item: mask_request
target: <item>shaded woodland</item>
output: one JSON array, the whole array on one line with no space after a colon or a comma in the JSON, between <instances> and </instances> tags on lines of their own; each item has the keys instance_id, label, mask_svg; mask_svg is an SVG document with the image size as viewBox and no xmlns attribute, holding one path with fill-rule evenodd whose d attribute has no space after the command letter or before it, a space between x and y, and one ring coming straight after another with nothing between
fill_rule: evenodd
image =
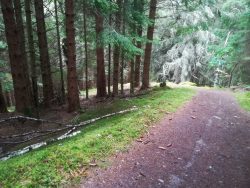
<instances>
[{"instance_id":1,"label":"shaded woodland","mask_svg":"<svg viewBox=\"0 0 250 188\"><path fill-rule=\"evenodd\" d=\"M12 111L20 112L29 116L38 116L40 111L55 106L67 104L67 112L78 111L82 100L89 100L89 92L90 88L96 88L96 97L102 99L119 96L126 94L133 94L139 90L147 90L150 86L150 81L164 82L168 81L177 83L184 82L193 82L199 85L218 86L222 87L236 85L249 84L249 49L247 41L249 40L249 2L245 0L236 1L230 0L225 1L205 0L201 1L177 0L165 1L147 0L93 0L83 1L39 0L35 1L25 0L1 0L0 35L0 47L1 53L0 57L1 99L1 112L6 112L7 107ZM129 84L129 88L124 89L124 84Z\"/></svg>"},{"instance_id":2,"label":"shaded woodland","mask_svg":"<svg viewBox=\"0 0 250 188\"><path fill-rule=\"evenodd\" d=\"M0 0L0 187L77 187L86 176L92 182L91 173L97 178L97 184L102 187L111 187L121 185L135 187L159 186L168 187L200 187L204 186L219 187L239 186L249 183L247 164L249 156L249 114L239 107L250 110L250 6L249 0L33 0ZM100 181L98 169L112 166L116 159L118 165L104 181ZM124 155L124 160L118 157Z\"/></svg>"},{"instance_id":3,"label":"shaded woodland","mask_svg":"<svg viewBox=\"0 0 250 188\"><path fill-rule=\"evenodd\" d=\"M35 116L39 115L39 109L44 109L49 108L54 105L61 105L67 103L69 113L80 109L79 90L86 90L85 99L89 97L88 90L93 87L97 89L96 98L113 97L124 94L124 83L130 83L130 89L129 93L133 94L136 87L140 89L145 89L149 88L150 74L150 66L156 9L157 0L153 0L149 2L143 0L125 1L120 0L114 1L75 1L71 0L61 1L28 1L14 0L12 1L2 0L1 5L2 12L1 17L1 26L4 32L1 33L1 65L2 73L1 82L4 82L6 87L9 87L9 92L3 92L1 89L1 112L6 112L6 106L15 106L15 111L28 115ZM142 30L146 30L145 34Z\"/></svg>"}]
</instances>

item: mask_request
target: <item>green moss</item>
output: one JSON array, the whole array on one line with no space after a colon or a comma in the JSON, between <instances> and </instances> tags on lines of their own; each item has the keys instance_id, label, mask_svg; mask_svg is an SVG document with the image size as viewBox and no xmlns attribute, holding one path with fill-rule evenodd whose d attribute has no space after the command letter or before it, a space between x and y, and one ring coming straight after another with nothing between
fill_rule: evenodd
<instances>
[{"instance_id":1,"label":"green moss","mask_svg":"<svg viewBox=\"0 0 250 188\"><path fill-rule=\"evenodd\" d=\"M86 175L86 170L91 167L88 164L94 161L100 166L108 166L102 160L118 151L126 151L130 142L145 132L149 125L163 117L168 112L173 112L185 102L191 98L196 92L186 88L168 90L160 88L154 90L148 94L140 97L131 99L115 100L112 104L99 106L78 116L74 121L79 122L91 118L130 107L136 105L139 109L138 111L102 120L82 129L82 133L76 136L29 153L11 159L7 161L0 161L0 187L55 187L65 185L71 183L78 183L81 177Z\"/></svg>"},{"instance_id":2,"label":"green moss","mask_svg":"<svg viewBox=\"0 0 250 188\"><path fill-rule=\"evenodd\" d=\"M248 111L250 111L250 92L243 92L239 93L236 93L236 97L239 103L242 108Z\"/></svg>"}]
</instances>

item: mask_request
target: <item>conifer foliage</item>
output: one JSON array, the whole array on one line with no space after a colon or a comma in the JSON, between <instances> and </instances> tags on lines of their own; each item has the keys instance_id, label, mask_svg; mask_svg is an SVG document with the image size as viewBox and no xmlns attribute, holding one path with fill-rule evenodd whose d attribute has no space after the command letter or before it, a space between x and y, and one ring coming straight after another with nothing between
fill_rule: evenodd
<instances>
[{"instance_id":1,"label":"conifer foliage","mask_svg":"<svg viewBox=\"0 0 250 188\"><path fill-rule=\"evenodd\" d=\"M72 112L80 109L80 101L89 99L88 89L92 87L96 89L96 98L102 98L121 95L127 92L133 94L136 88L140 87L140 81L142 77L143 89L149 88L149 72L156 11L157 0L146 1L144 0L96 0L82 1L66 0L58 1L38 0L34 1L26 0L1 0L1 15L0 24L5 31L5 35L0 35L0 47L3 46L4 52L0 60L4 62L7 66L4 73L13 84L6 90L5 82L1 82L0 94L1 112L6 112L8 106L14 105L17 112L23 113L27 115L37 115L37 111L66 103L68 107L68 112ZM125 91L124 85L130 82L130 90ZM14 98L7 98L14 92ZM86 95L83 95L83 90L87 90ZM144 32L148 27L148 33ZM141 62L144 58L144 64Z\"/></svg>"}]
</instances>

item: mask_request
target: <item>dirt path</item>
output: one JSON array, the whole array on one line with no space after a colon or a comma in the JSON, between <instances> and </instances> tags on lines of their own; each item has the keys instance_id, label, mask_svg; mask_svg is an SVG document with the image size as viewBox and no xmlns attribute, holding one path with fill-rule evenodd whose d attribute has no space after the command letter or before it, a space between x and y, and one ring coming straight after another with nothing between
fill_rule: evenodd
<instances>
[{"instance_id":1,"label":"dirt path","mask_svg":"<svg viewBox=\"0 0 250 188\"><path fill-rule=\"evenodd\" d=\"M146 143L134 142L128 152L119 154L112 159L112 165L105 169L97 169L90 174L89 178L82 183L81 187L86 188L124 187L128 188L167 187L173 188L178 187L195 187L199 188L208 187L224 187L229 188L233 187L250 188L250 115L242 111L231 94L223 91L207 90L200 90L197 96L183 108L170 117L167 117L149 131L149 134L142 139ZM161 149L158 147L165 147Z\"/></svg>"}]
</instances>

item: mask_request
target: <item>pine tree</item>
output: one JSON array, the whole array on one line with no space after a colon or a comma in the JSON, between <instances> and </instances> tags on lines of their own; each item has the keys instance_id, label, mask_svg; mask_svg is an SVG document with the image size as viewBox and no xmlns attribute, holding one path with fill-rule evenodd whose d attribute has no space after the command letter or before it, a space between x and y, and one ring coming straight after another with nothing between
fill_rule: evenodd
<instances>
[{"instance_id":1,"label":"pine tree","mask_svg":"<svg viewBox=\"0 0 250 188\"><path fill-rule=\"evenodd\" d=\"M111 59L112 53L111 55L112 51L111 45L109 42L108 47L108 93L109 97L111 94ZM109 27L113 26L112 25L112 14L110 14L109 17ZM110 6L111 8L111 0L109 0Z\"/></svg>"},{"instance_id":2,"label":"pine tree","mask_svg":"<svg viewBox=\"0 0 250 188\"><path fill-rule=\"evenodd\" d=\"M43 87L43 91L44 103L45 107L49 107L54 96L53 87L52 77L51 72L50 62L48 48L47 37L46 30L44 13L43 0L36 0L34 1L35 5L35 11L37 27L38 40L40 55L41 70L42 74Z\"/></svg>"},{"instance_id":3,"label":"pine tree","mask_svg":"<svg viewBox=\"0 0 250 188\"><path fill-rule=\"evenodd\" d=\"M57 0L54 0L55 12L56 27L57 39L58 54L59 58L60 75L61 89L60 87L61 91L61 97L62 103L65 103L65 91L64 82L63 67L62 52L61 48L61 44L60 42L61 40L59 28L58 11L57 4Z\"/></svg>"},{"instance_id":4,"label":"pine tree","mask_svg":"<svg viewBox=\"0 0 250 188\"><path fill-rule=\"evenodd\" d=\"M119 44L115 44L114 48L113 59L113 94L114 96L118 95L118 91L119 75L119 68L120 50L120 46ZM117 0L118 10L116 13L115 18L115 28L117 32L120 32L121 22L122 16L121 12L122 8L122 0Z\"/></svg>"},{"instance_id":5,"label":"pine tree","mask_svg":"<svg viewBox=\"0 0 250 188\"><path fill-rule=\"evenodd\" d=\"M19 44L21 48L21 53L23 64L24 71L26 78L26 86L29 91L28 90L29 96L30 98L32 94L31 92L31 88L29 76L29 69L27 59L26 48L25 39L24 28L22 14L21 1L19 0L14 0L15 17L17 26L19 40L20 44ZM33 102L31 99L31 103Z\"/></svg>"},{"instance_id":6,"label":"pine tree","mask_svg":"<svg viewBox=\"0 0 250 188\"><path fill-rule=\"evenodd\" d=\"M79 109L80 107L79 96L78 85L76 67L76 55L75 38L74 17L74 0L65 0L65 4L66 22L66 36L67 56L67 69L68 71L67 76L67 80L68 100L68 111L71 112Z\"/></svg>"},{"instance_id":7,"label":"pine tree","mask_svg":"<svg viewBox=\"0 0 250 188\"><path fill-rule=\"evenodd\" d=\"M84 24L83 22L84 28L84 41L85 57L85 83L86 95L86 99L90 98L89 97L89 93L88 91L89 87L88 84L89 86L88 81L88 59L89 61L88 56L88 48L87 33L87 17L86 19L87 10L86 3L84 3L83 6L84 6L83 9L83 20Z\"/></svg>"},{"instance_id":8,"label":"pine tree","mask_svg":"<svg viewBox=\"0 0 250 188\"><path fill-rule=\"evenodd\" d=\"M35 50L34 41L32 24L31 11L31 1L29 0L25 0L25 7L26 23L28 39L29 55L31 70L32 91L34 101L34 105L37 109L38 105L38 93L37 78L36 63Z\"/></svg>"},{"instance_id":9,"label":"pine tree","mask_svg":"<svg viewBox=\"0 0 250 188\"><path fill-rule=\"evenodd\" d=\"M141 54L137 54L135 60L135 87L139 87L140 85L140 75L141 59ZM143 13L144 15L144 0L136 0L136 11L142 15ZM142 22L138 23L138 27L136 28L138 37L142 38L143 30L142 23L140 23ZM141 40L138 40L137 43L137 48L140 49L142 48L142 44Z\"/></svg>"},{"instance_id":10,"label":"pine tree","mask_svg":"<svg viewBox=\"0 0 250 188\"><path fill-rule=\"evenodd\" d=\"M129 74L130 80L130 94L134 94L134 83L135 71L134 66L135 68L134 58L132 58L130 62L130 76Z\"/></svg>"},{"instance_id":11,"label":"pine tree","mask_svg":"<svg viewBox=\"0 0 250 188\"><path fill-rule=\"evenodd\" d=\"M124 93L124 75L125 59L125 50L123 49L121 53L121 58L120 73L120 77L121 91L122 96ZM125 36L126 34L126 18L127 14L126 12L126 8L128 4L128 3L129 2L124 0L122 4L122 30L121 28L122 32L122 35Z\"/></svg>"},{"instance_id":12,"label":"pine tree","mask_svg":"<svg viewBox=\"0 0 250 188\"><path fill-rule=\"evenodd\" d=\"M5 101L3 94L2 85L0 80L0 113L6 113L7 111L7 109Z\"/></svg>"},{"instance_id":13,"label":"pine tree","mask_svg":"<svg viewBox=\"0 0 250 188\"><path fill-rule=\"evenodd\" d=\"M96 48L97 66L97 97L104 97L107 95L106 88L106 79L105 73L104 54L104 49L102 43L102 34L104 29L103 26L104 19L103 18L100 11L99 11L95 13L96 27Z\"/></svg>"},{"instance_id":14,"label":"pine tree","mask_svg":"<svg viewBox=\"0 0 250 188\"><path fill-rule=\"evenodd\" d=\"M149 82L150 66L151 56L152 46L152 42L153 38L155 21L156 11L157 0L151 0L150 2L150 6L149 19L150 19L152 23L148 26L147 35L147 39L150 40L146 43L145 54L144 61L143 74L142 85L141 89L145 89L149 88Z\"/></svg>"},{"instance_id":15,"label":"pine tree","mask_svg":"<svg viewBox=\"0 0 250 188\"><path fill-rule=\"evenodd\" d=\"M135 87L139 87L140 85L140 75L141 59L141 54L137 54L135 60L135 77L134 81L135 83ZM139 26L138 30L137 28L137 33L139 37L143 37L142 36L143 31L141 26ZM137 48L141 49L142 47L142 43L141 41L137 41Z\"/></svg>"},{"instance_id":16,"label":"pine tree","mask_svg":"<svg viewBox=\"0 0 250 188\"><path fill-rule=\"evenodd\" d=\"M16 111L24 113L30 112L32 105L30 90L29 85L27 85L27 70L25 70L26 66L24 60L22 51L21 46L22 41L21 40L20 30L18 28L15 18L15 14L13 6L13 1L7 0L1 0L1 7L3 15L4 22L5 28L5 32L8 46L9 58L11 67L11 71L13 82L14 90L16 105Z\"/></svg>"}]
</instances>

